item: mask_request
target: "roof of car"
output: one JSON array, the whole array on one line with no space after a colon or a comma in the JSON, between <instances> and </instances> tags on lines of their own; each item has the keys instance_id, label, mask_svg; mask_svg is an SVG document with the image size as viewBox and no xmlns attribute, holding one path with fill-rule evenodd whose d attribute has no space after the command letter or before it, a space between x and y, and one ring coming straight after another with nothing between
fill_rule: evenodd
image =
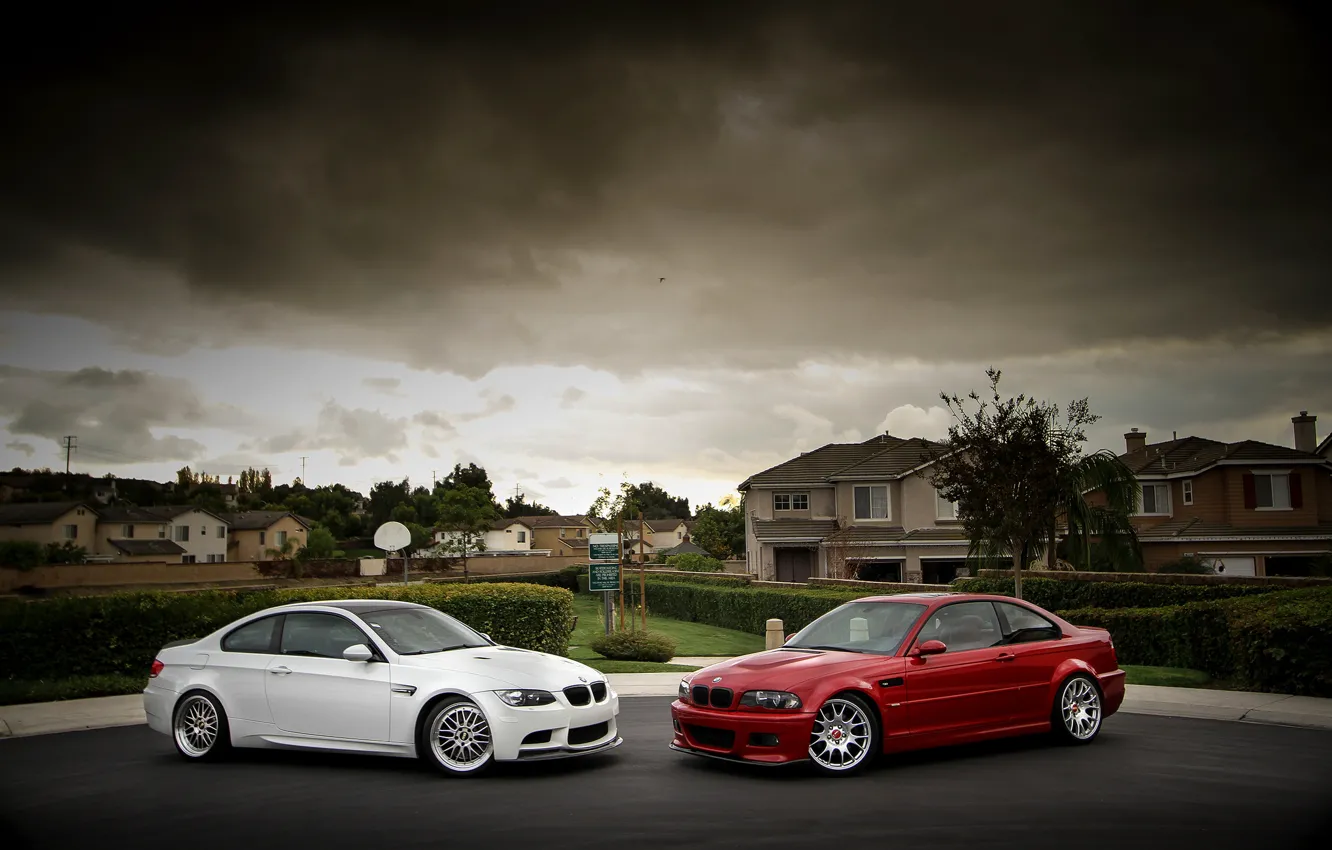
<instances>
[{"instance_id":1,"label":"roof of car","mask_svg":"<svg viewBox=\"0 0 1332 850\"><path fill-rule=\"evenodd\" d=\"M390 608L419 608L430 607L416 603L386 599L352 599L350 600L340 600L318 601L311 603L355 612L384 610Z\"/></svg>"}]
</instances>

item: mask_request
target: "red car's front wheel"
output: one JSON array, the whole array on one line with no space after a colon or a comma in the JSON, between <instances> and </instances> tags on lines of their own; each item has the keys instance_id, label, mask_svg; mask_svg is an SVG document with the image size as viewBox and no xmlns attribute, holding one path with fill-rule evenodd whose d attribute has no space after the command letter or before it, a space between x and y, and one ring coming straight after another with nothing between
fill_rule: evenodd
<instances>
[{"instance_id":1,"label":"red car's front wheel","mask_svg":"<svg viewBox=\"0 0 1332 850\"><path fill-rule=\"evenodd\" d=\"M854 695L840 695L830 699L821 706L813 721L808 751L812 763L819 772L834 775L848 775L864 770L872 761L880 746L880 733L876 714L864 701Z\"/></svg>"}]
</instances>

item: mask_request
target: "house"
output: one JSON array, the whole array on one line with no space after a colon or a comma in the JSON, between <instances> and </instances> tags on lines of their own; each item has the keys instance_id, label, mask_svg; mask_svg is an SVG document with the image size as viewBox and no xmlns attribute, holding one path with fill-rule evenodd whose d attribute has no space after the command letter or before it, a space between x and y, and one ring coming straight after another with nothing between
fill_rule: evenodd
<instances>
[{"instance_id":1,"label":"house","mask_svg":"<svg viewBox=\"0 0 1332 850\"><path fill-rule=\"evenodd\" d=\"M219 563L228 560L229 522L223 517L203 509L188 505L156 507L142 509L160 518L168 527L166 537L178 543L183 549L182 563Z\"/></svg>"},{"instance_id":2,"label":"house","mask_svg":"<svg viewBox=\"0 0 1332 850\"><path fill-rule=\"evenodd\" d=\"M524 516L517 518L530 528L534 536L533 548L550 551L556 555L583 555L587 553L588 546L587 539L589 535L597 531L597 524L587 516L576 515L572 516Z\"/></svg>"},{"instance_id":3,"label":"house","mask_svg":"<svg viewBox=\"0 0 1332 850\"><path fill-rule=\"evenodd\" d=\"M686 538L685 540L675 546L668 549L660 550L657 554L664 558L668 558L672 556L686 554L696 554L711 557L711 553Z\"/></svg>"},{"instance_id":4,"label":"house","mask_svg":"<svg viewBox=\"0 0 1332 850\"><path fill-rule=\"evenodd\" d=\"M746 555L749 571L763 580L802 582L811 577L851 577L887 581L943 583L970 572L968 540L957 518L956 505L942 498L930 481L931 453L943 447L922 438L898 438L885 433L861 443L831 443L747 478L738 488L746 497Z\"/></svg>"},{"instance_id":5,"label":"house","mask_svg":"<svg viewBox=\"0 0 1332 850\"><path fill-rule=\"evenodd\" d=\"M530 552L535 548L533 544L534 535L532 527L521 519L502 519L491 523L483 538L484 546L477 551L493 554L525 552ZM444 530L435 530L434 542L437 546L458 537L460 532ZM468 555L477 553L469 550Z\"/></svg>"},{"instance_id":6,"label":"house","mask_svg":"<svg viewBox=\"0 0 1332 850\"><path fill-rule=\"evenodd\" d=\"M227 549L227 560L252 562L273 560L274 556L269 550L279 551L291 541L293 553L304 547L308 539L308 533L314 522L287 511L268 511L254 510L225 515L220 519L228 526Z\"/></svg>"},{"instance_id":7,"label":"house","mask_svg":"<svg viewBox=\"0 0 1332 850\"><path fill-rule=\"evenodd\" d=\"M100 510L96 528L94 545L88 548L96 560L122 561L127 560L149 560L146 556L149 550L160 556L151 560L180 563L186 549L172 541L169 522L149 509L132 506L110 506ZM170 544L147 547L141 545L145 541Z\"/></svg>"},{"instance_id":8,"label":"house","mask_svg":"<svg viewBox=\"0 0 1332 850\"><path fill-rule=\"evenodd\" d=\"M1332 555L1332 462L1319 451L1315 428L1316 418L1304 412L1293 418L1295 448L1249 440L1231 443L1190 436L1148 445L1146 433L1135 428L1125 435L1126 451L1120 458L1134 472L1143 489L1134 523L1141 541L1145 565L1150 570L1187 556L1204 558L1225 575L1308 575L1313 559Z\"/></svg>"},{"instance_id":9,"label":"house","mask_svg":"<svg viewBox=\"0 0 1332 850\"><path fill-rule=\"evenodd\" d=\"M0 505L0 541L28 541L43 544L72 544L83 548L90 553L95 551L98 512L85 502L40 502Z\"/></svg>"}]
</instances>

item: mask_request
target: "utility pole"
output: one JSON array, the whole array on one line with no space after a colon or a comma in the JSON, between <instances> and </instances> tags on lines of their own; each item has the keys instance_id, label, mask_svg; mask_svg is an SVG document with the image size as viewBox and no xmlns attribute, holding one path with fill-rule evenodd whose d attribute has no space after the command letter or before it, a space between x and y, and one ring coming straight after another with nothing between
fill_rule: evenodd
<instances>
[{"instance_id":1,"label":"utility pole","mask_svg":"<svg viewBox=\"0 0 1332 850\"><path fill-rule=\"evenodd\" d=\"M77 447L76 443L77 437L72 435L63 437L62 444L66 452L66 475L70 475L70 458L72 453L76 451Z\"/></svg>"},{"instance_id":2,"label":"utility pole","mask_svg":"<svg viewBox=\"0 0 1332 850\"><path fill-rule=\"evenodd\" d=\"M308 458L306 456L302 456L301 459L302 463L302 467L301 480L302 486L308 486L306 483L306 462Z\"/></svg>"},{"instance_id":3,"label":"utility pole","mask_svg":"<svg viewBox=\"0 0 1332 850\"><path fill-rule=\"evenodd\" d=\"M639 604L641 608L642 630L647 632L647 618L645 588L645 572L646 552L644 547L645 543L645 535L643 514L641 510L639 511L640 541L640 589Z\"/></svg>"},{"instance_id":4,"label":"utility pole","mask_svg":"<svg viewBox=\"0 0 1332 850\"><path fill-rule=\"evenodd\" d=\"M620 565L619 574L620 582L619 597L619 630L623 632L625 623L625 596L624 565L625 559L623 545L624 540L623 531L623 512L617 518L617 557Z\"/></svg>"},{"instance_id":5,"label":"utility pole","mask_svg":"<svg viewBox=\"0 0 1332 850\"><path fill-rule=\"evenodd\" d=\"M436 488L437 484L436 477L436 470L432 470L432 492Z\"/></svg>"}]
</instances>

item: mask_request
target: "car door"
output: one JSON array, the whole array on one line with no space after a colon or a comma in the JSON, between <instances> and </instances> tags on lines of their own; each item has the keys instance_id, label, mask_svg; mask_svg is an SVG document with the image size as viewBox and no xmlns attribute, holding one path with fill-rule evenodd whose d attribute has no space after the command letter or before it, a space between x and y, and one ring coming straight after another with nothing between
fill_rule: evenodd
<instances>
[{"instance_id":1,"label":"car door","mask_svg":"<svg viewBox=\"0 0 1332 850\"><path fill-rule=\"evenodd\" d=\"M369 662L349 661L341 656L346 647L363 644L374 649L375 643L351 619L337 614L318 612L296 612L285 615L277 654L267 668L266 685L267 700L274 724L285 732L316 737L381 742L390 740L390 665L378 658Z\"/></svg>"},{"instance_id":2,"label":"car door","mask_svg":"<svg viewBox=\"0 0 1332 850\"><path fill-rule=\"evenodd\" d=\"M1052 706L1050 702L1050 686L1056 670L1069 653L1069 643L1058 626L1035 610L1021 603L997 602L995 606L1000 616L1005 636L1004 644L1015 658L1008 666L1015 684L1014 701L1015 723L1036 723L1049 719Z\"/></svg>"},{"instance_id":3,"label":"car door","mask_svg":"<svg viewBox=\"0 0 1332 850\"><path fill-rule=\"evenodd\" d=\"M906 669L908 722L912 735L943 736L981 731L1007 725L1013 712L1013 680L1007 660L1013 654L1002 644L1003 635L996 611L990 601L966 601L943 606L931 613L913 641L914 648L929 640L941 640L948 650L941 654L908 658Z\"/></svg>"},{"instance_id":4,"label":"car door","mask_svg":"<svg viewBox=\"0 0 1332 850\"><path fill-rule=\"evenodd\" d=\"M210 655L206 668L217 677L219 692L229 716L233 721L249 721L259 723L272 723L266 695L266 671L276 656L279 630L282 618L281 614L268 616L245 623L224 635L220 643L221 652Z\"/></svg>"}]
</instances>

